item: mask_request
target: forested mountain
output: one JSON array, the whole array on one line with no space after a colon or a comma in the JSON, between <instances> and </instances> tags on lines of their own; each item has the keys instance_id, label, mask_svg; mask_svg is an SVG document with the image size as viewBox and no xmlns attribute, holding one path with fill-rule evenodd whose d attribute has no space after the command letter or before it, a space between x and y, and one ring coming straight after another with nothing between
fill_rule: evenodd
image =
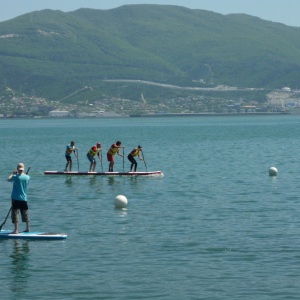
<instances>
[{"instance_id":1,"label":"forested mountain","mask_svg":"<svg viewBox=\"0 0 300 300\"><path fill-rule=\"evenodd\" d=\"M241 87L274 89L288 86L292 88L299 88L300 74L300 29L242 14L223 15L203 10L188 9L183 7L163 5L127 5L109 10L81 9L68 13L50 10L37 11L0 23L0 86L7 86L23 93L33 94L50 99L63 99L67 97L72 102L72 93L82 89L86 90L85 97L107 97L124 95L129 98L136 88L135 84L126 85L114 83L104 80L121 79L142 80L184 86L210 87L221 85Z\"/></svg>"}]
</instances>

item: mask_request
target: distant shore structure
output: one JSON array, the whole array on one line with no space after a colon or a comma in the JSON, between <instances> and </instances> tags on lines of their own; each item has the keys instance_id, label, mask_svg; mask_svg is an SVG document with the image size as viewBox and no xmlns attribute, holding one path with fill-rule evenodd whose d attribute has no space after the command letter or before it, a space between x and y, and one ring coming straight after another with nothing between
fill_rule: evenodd
<instances>
[{"instance_id":1,"label":"distant shore structure","mask_svg":"<svg viewBox=\"0 0 300 300\"><path fill-rule=\"evenodd\" d=\"M57 111L53 110L55 111L50 111L49 114L50 117L65 117L69 116L70 112L69 114L69 111Z\"/></svg>"}]
</instances>

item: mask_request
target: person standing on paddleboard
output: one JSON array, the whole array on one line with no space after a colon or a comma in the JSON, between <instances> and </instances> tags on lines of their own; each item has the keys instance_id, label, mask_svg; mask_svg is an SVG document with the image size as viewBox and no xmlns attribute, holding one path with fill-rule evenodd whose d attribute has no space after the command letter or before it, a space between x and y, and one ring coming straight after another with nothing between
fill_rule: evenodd
<instances>
[{"instance_id":1,"label":"person standing on paddleboard","mask_svg":"<svg viewBox=\"0 0 300 300\"><path fill-rule=\"evenodd\" d=\"M68 145L66 146L65 157L67 161L64 172L68 172L68 167L69 165L69 170L71 173L72 169L72 160L71 155L73 151L74 153L74 154L77 158L77 156L76 152L77 148L75 148L75 144L73 140L72 142L71 140L70 145Z\"/></svg>"},{"instance_id":2,"label":"person standing on paddleboard","mask_svg":"<svg viewBox=\"0 0 300 300\"><path fill-rule=\"evenodd\" d=\"M121 142L119 141L118 140L115 144L111 145L111 146L107 153L107 159L109 163L109 172L113 172L114 160L114 158L115 154L116 154L124 158L124 155L120 154L120 148L123 148L124 150L124 146L121 146Z\"/></svg>"},{"instance_id":3,"label":"person standing on paddleboard","mask_svg":"<svg viewBox=\"0 0 300 300\"><path fill-rule=\"evenodd\" d=\"M25 167L23 163L19 163L16 170L14 170L12 174L8 177L7 182L13 182L13 187L11 196L12 202L12 209L11 218L14 225L14 229L13 234L18 234L18 212L20 209L22 220L22 222L26 222L26 226L25 233L30 231L28 211L27 198L27 187L30 180L30 176L24 173L24 169Z\"/></svg>"},{"instance_id":4,"label":"person standing on paddleboard","mask_svg":"<svg viewBox=\"0 0 300 300\"><path fill-rule=\"evenodd\" d=\"M136 156L141 160L143 160L144 159L140 157L140 153L142 150L142 148L139 144L138 147L133 149L128 155L127 157L128 159L131 163L130 173L131 172L136 172L137 168L137 163L134 157L136 157Z\"/></svg>"},{"instance_id":5,"label":"person standing on paddleboard","mask_svg":"<svg viewBox=\"0 0 300 300\"><path fill-rule=\"evenodd\" d=\"M98 141L97 145L93 146L89 151L88 150L87 157L90 162L90 167L89 172L95 172L96 162L95 157L97 153L97 155L100 161L101 161L102 158L100 156L101 147L101 143L99 142Z\"/></svg>"}]
</instances>

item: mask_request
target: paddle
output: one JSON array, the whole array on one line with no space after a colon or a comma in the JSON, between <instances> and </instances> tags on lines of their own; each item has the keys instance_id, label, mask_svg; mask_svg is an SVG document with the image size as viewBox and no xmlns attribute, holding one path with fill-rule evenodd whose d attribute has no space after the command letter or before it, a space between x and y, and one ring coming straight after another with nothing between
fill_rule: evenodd
<instances>
[{"instance_id":1,"label":"paddle","mask_svg":"<svg viewBox=\"0 0 300 300\"><path fill-rule=\"evenodd\" d=\"M103 169L102 156L102 150L100 150L100 158L99 158L101 162L102 173L103 173Z\"/></svg>"},{"instance_id":2,"label":"paddle","mask_svg":"<svg viewBox=\"0 0 300 300\"><path fill-rule=\"evenodd\" d=\"M12 209L12 207L10 207L8 214L7 214L5 219L3 223L2 223L0 227L0 231L1 231L3 226L4 226L9 215Z\"/></svg>"},{"instance_id":3,"label":"paddle","mask_svg":"<svg viewBox=\"0 0 300 300\"><path fill-rule=\"evenodd\" d=\"M123 149L123 173L125 171L124 162L124 146Z\"/></svg>"},{"instance_id":4,"label":"paddle","mask_svg":"<svg viewBox=\"0 0 300 300\"><path fill-rule=\"evenodd\" d=\"M144 156L143 151L141 151L143 159L146 169L147 171L147 167Z\"/></svg>"},{"instance_id":5,"label":"paddle","mask_svg":"<svg viewBox=\"0 0 300 300\"><path fill-rule=\"evenodd\" d=\"M0 227L0 232L2 229L2 228L5 224L10 213L12 209L12 207L10 207L8 214L7 214L5 219L3 223L2 223ZM28 174L30 169L32 168L30 167L28 167L28 169L26 173L27 174Z\"/></svg>"},{"instance_id":6,"label":"paddle","mask_svg":"<svg viewBox=\"0 0 300 300\"><path fill-rule=\"evenodd\" d=\"M78 154L79 156L78 152L78 148L77 150L77 158L78 170L79 173L79 161Z\"/></svg>"}]
</instances>

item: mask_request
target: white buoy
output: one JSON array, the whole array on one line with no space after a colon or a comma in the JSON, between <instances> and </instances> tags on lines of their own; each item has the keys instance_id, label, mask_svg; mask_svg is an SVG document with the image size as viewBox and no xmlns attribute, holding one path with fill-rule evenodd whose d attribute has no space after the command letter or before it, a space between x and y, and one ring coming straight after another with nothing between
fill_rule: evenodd
<instances>
[{"instance_id":1,"label":"white buoy","mask_svg":"<svg viewBox=\"0 0 300 300\"><path fill-rule=\"evenodd\" d=\"M277 168L273 167L272 166L269 170L269 175L272 176L277 176L278 172Z\"/></svg>"},{"instance_id":2,"label":"white buoy","mask_svg":"<svg viewBox=\"0 0 300 300\"><path fill-rule=\"evenodd\" d=\"M126 197L122 195L119 195L115 197L114 203L116 208L125 208L127 206L128 202L127 198Z\"/></svg>"}]
</instances>

